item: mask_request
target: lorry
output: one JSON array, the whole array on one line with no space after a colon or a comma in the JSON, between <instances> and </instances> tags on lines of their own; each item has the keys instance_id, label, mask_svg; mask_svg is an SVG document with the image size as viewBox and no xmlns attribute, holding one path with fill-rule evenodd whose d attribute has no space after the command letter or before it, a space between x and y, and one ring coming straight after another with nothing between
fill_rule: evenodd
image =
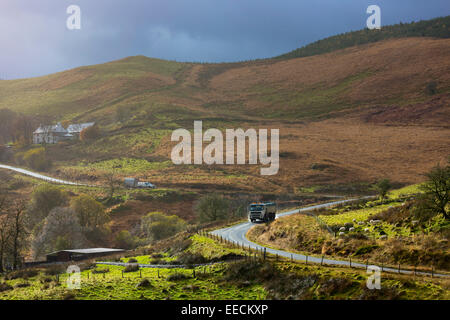
<instances>
[{"instance_id":1,"label":"lorry","mask_svg":"<svg viewBox=\"0 0 450 320\"><path fill-rule=\"evenodd\" d=\"M155 188L157 187L153 184L149 182L139 181L139 179L135 178L125 178L124 183L125 186L129 188Z\"/></svg>"},{"instance_id":2,"label":"lorry","mask_svg":"<svg viewBox=\"0 0 450 320\"><path fill-rule=\"evenodd\" d=\"M276 216L277 207L276 203L272 202L261 202L259 203L251 203L248 208L248 217L249 221L253 223L254 222L258 220L262 221L267 222L275 220Z\"/></svg>"},{"instance_id":3,"label":"lorry","mask_svg":"<svg viewBox=\"0 0 450 320\"><path fill-rule=\"evenodd\" d=\"M136 188L138 186L139 180L140 179L132 178L125 178L124 183L125 186L129 188Z\"/></svg>"}]
</instances>

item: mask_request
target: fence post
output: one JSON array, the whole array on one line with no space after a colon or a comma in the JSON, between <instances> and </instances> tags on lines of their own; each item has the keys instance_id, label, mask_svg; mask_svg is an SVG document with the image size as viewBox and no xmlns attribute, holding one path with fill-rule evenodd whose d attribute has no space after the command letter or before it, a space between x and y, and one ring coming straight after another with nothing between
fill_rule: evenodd
<instances>
[{"instance_id":1,"label":"fence post","mask_svg":"<svg viewBox=\"0 0 450 320\"><path fill-rule=\"evenodd\" d=\"M368 259L366 259L366 272L368 269Z\"/></svg>"},{"instance_id":2,"label":"fence post","mask_svg":"<svg viewBox=\"0 0 450 320\"><path fill-rule=\"evenodd\" d=\"M264 260L266 260L266 248L264 248Z\"/></svg>"},{"instance_id":3,"label":"fence post","mask_svg":"<svg viewBox=\"0 0 450 320\"><path fill-rule=\"evenodd\" d=\"M434 266L432 266L431 275L432 279L434 276Z\"/></svg>"},{"instance_id":4,"label":"fence post","mask_svg":"<svg viewBox=\"0 0 450 320\"><path fill-rule=\"evenodd\" d=\"M351 257L349 257L349 260L350 268L352 268Z\"/></svg>"},{"instance_id":5,"label":"fence post","mask_svg":"<svg viewBox=\"0 0 450 320\"><path fill-rule=\"evenodd\" d=\"M157 277L160 278L160 270L158 267L157 272Z\"/></svg>"},{"instance_id":6,"label":"fence post","mask_svg":"<svg viewBox=\"0 0 450 320\"><path fill-rule=\"evenodd\" d=\"M291 262L293 262L293 254L291 254Z\"/></svg>"},{"instance_id":7,"label":"fence post","mask_svg":"<svg viewBox=\"0 0 450 320\"><path fill-rule=\"evenodd\" d=\"M139 272L140 270L140 278L142 278L142 270L140 268Z\"/></svg>"},{"instance_id":8,"label":"fence post","mask_svg":"<svg viewBox=\"0 0 450 320\"><path fill-rule=\"evenodd\" d=\"M321 262L321 267L323 265L324 255L322 255Z\"/></svg>"},{"instance_id":9,"label":"fence post","mask_svg":"<svg viewBox=\"0 0 450 320\"><path fill-rule=\"evenodd\" d=\"M122 280L124 277L124 271L122 269Z\"/></svg>"},{"instance_id":10,"label":"fence post","mask_svg":"<svg viewBox=\"0 0 450 320\"><path fill-rule=\"evenodd\" d=\"M307 265L308 263L308 255L306 255L306 261L305 261Z\"/></svg>"},{"instance_id":11,"label":"fence post","mask_svg":"<svg viewBox=\"0 0 450 320\"><path fill-rule=\"evenodd\" d=\"M193 278L197 277L196 276L195 272L195 268L193 268Z\"/></svg>"},{"instance_id":12,"label":"fence post","mask_svg":"<svg viewBox=\"0 0 450 320\"><path fill-rule=\"evenodd\" d=\"M401 269L401 265L399 262L398 267L398 272L399 274Z\"/></svg>"}]
</instances>

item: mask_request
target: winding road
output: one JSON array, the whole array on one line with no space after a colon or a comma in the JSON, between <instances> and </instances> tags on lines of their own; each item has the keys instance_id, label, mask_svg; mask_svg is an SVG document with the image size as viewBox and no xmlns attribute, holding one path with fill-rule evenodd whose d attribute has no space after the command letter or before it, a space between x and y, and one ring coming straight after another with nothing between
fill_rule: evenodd
<instances>
[{"instance_id":1,"label":"winding road","mask_svg":"<svg viewBox=\"0 0 450 320\"><path fill-rule=\"evenodd\" d=\"M249 230L254 224L250 222L246 222L229 227L213 231L210 233L219 236L228 241L232 242L260 251L265 249L267 253L305 262L307 258L305 255L270 248L262 246L251 241L246 238L246 235ZM362 268L366 269L366 264L351 262L348 260L344 260L324 258L324 259L312 256L308 256L308 262L318 263L322 263L330 265L349 266L356 268ZM340 204L357 200L358 199L346 199L312 206L285 212L278 214L276 219L301 212L311 211L311 210L329 207ZM414 274L414 271L395 268L384 267L380 267L380 270L387 272L391 272L405 274ZM432 273L417 271L416 274L419 275L432 276ZM449 275L445 274L434 273L433 276L440 277L449 277Z\"/></svg>"},{"instance_id":2,"label":"winding road","mask_svg":"<svg viewBox=\"0 0 450 320\"><path fill-rule=\"evenodd\" d=\"M260 251L265 249L267 253L306 262L307 257L304 255L265 247L250 241L246 238L246 234L253 225L252 223L248 222L243 223L226 228L216 230L211 232L213 235L220 236L226 240L255 249ZM77 186L91 186L89 185L63 180L50 177L27 170L11 166L0 164L0 169L4 169L13 171L52 183ZM340 204L357 200L358 199L347 199L345 200L340 200L317 205L307 207L293 210L277 214L277 219L286 216L302 212L329 207ZM308 256L308 262L320 263L344 266L349 266L357 268L367 268L366 264L352 262L350 266L350 261L346 260L342 260L325 258L324 259L312 256ZM386 267L382 267L382 271L406 274L413 274L414 271ZM415 274L420 275L431 276L431 273L418 271ZM449 275L445 274L434 273L434 276L441 277L449 277Z\"/></svg>"},{"instance_id":3,"label":"winding road","mask_svg":"<svg viewBox=\"0 0 450 320\"><path fill-rule=\"evenodd\" d=\"M29 176L42 180L53 183L66 185L81 186L90 186L90 185L73 182L63 180L50 177L43 175L27 170L7 165L4 165L0 164L0 169L4 169L13 171Z\"/></svg>"}]
</instances>

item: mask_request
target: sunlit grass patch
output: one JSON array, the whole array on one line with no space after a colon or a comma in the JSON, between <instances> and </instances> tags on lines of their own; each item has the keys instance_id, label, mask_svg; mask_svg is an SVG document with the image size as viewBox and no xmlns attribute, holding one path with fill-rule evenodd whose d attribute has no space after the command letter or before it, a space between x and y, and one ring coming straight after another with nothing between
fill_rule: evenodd
<instances>
[{"instance_id":1,"label":"sunlit grass patch","mask_svg":"<svg viewBox=\"0 0 450 320\"><path fill-rule=\"evenodd\" d=\"M195 254L199 254L208 260L215 259L219 260L224 257L234 254L235 255L243 255L247 254L244 249L233 248L229 248L222 245L218 243L214 240L207 237L202 236L198 235L191 236L192 243L186 251Z\"/></svg>"},{"instance_id":2,"label":"sunlit grass patch","mask_svg":"<svg viewBox=\"0 0 450 320\"><path fill-rule=\"evenodd\" d=\"M353 219L356 219L358 221L366 221L371 215L376 214L394 205L390 204L381 205L374 207L351 211L339 214L333 215L321 215L320 218L321 219L330 226L335 225L339 225L353 222Z\"/></svg>"}]
</instances>

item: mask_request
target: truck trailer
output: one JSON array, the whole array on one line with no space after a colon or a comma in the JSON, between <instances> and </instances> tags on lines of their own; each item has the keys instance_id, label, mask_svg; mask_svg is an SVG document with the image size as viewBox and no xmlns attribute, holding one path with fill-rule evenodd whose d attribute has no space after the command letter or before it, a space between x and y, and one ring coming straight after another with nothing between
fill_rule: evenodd
<instances>
[{"instance_id":1,"label":"truck trailer","mask_svg":"<svg viewBox=\"0 0 450 320\"><path fill-rule=\"evenodd\" d=\"M267 222L275 220L277 208L276 203L272 202L265 202L263 203L253 203L249 205L248 210L248 217L249 221L253 223L254 222L258 220L262 221Z\"/></svg>"}]
</instances>

